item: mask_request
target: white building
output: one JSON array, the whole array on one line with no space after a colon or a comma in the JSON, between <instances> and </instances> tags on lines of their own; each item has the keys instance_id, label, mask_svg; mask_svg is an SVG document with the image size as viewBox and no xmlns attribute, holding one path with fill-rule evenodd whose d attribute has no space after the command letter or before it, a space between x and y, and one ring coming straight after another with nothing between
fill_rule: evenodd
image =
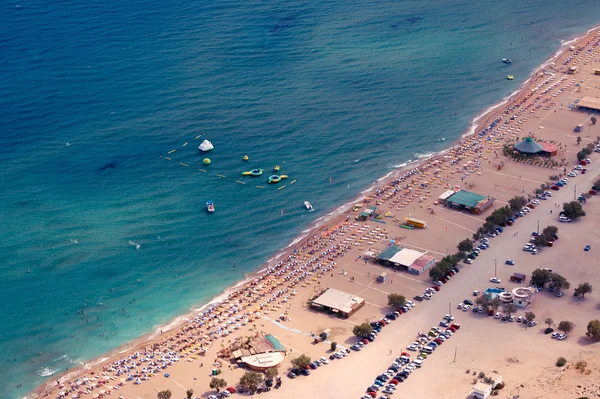
<instances>
[{"instance_id":1,"label":"white building","mask_svg":"<svg viewBox=\"0 0 600 399\"><path fill-rule=\"evenodd\" d=\"M473 396L477 399L486 399L491 395L492 389L492 385L481 382L477 382L473 389Z\"/></svg>"}]
</instances>

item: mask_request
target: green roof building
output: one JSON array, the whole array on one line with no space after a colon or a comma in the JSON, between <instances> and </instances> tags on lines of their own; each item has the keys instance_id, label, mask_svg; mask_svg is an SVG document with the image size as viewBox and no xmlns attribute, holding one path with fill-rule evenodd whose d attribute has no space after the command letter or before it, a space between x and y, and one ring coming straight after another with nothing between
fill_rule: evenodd
<instances>
[{"instance_id":1,"label":"green roof building","mask_svg":"<svg viewBox=\"0 0 600 399\"><path fill-rule=\"evenodd\" d=\"M493 204L495 198L488 197L475 193L464 190L461 190L450 196L447 200L447 205L453 208L463 210L467 210L473 213L478 214L482 212Z\"/></svg>"}]
</instances>

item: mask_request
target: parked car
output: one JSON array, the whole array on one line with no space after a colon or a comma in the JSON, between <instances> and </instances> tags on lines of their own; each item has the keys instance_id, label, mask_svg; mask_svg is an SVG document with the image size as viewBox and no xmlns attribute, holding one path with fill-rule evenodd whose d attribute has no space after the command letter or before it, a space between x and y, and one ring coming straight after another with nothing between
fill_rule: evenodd
<instances>
[{"instance_id":1,"label":"parked car","mask_svg":"<svg viewBox=\"0 0 600 399\"><path fill-rule=\"evenodd\" d=\"M501 283L501 280L494 276L495 277L490 278L490 280L488 281L495 283Z\"/></svg>"},{"instance_id":2,"label":"parked car","mask_svg":"<svg viewBox=\"0 0 600 399\"><path fill-rule=\"evenodd\" d=\"M544 334L549 334L553 332L554 331L553 328L549 327L544 330Z\"/></svg>"},{"instance_id":3,"label":"parked car","mask_svg":"<svg viewBox=\"0 0 600 399\"><path fill-rule=\"evenodd\" d=\"M515 265L515 262L513 260L507 259L505 262L506 265Z\"/></svg>"},{"instance_id":4,"label":"parked car","mask_svg":"<svg viewBox=\"0 0 600 399\"><path fill-rule=\"evenodd\" d=\"M473 293L473 296L477 296L481 293L480 292L479 290L475 290Z\"/></svg>"},{"instance_id":5,"label":"parked car","mask_svg":"<svg viewBox=\"0 0 600 399\"><path fill-rule=\"evenodd\" d=\"M590 251L591 247L592 246L588 244L588 246L587 244L584 248L584 251Z\"/></svg>"}]
</instances>

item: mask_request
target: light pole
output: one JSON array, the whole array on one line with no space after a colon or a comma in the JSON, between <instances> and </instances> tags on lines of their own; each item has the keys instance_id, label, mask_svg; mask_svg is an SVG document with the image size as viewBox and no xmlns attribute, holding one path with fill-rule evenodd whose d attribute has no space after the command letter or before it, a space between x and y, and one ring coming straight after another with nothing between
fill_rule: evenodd
<instances>
[{"instance_id":1,"label":"light pole","mask_svg":"<svg viewBox=\"0 0 600 399\"><path fill-rule=\"evenodd\" d=\"M494 277L497 277L497 259L494 260L495 270Z\"/></svg>"},{"instance_id":2,"label":"light pole","mask_svg":"<svg viewBox=\"0 0 600 399\"><path fill-rule=\"evenodd\" d=\"M452 316L451 311L451 302L449 302L449 315Z\"/></svg>"}]
</instances>

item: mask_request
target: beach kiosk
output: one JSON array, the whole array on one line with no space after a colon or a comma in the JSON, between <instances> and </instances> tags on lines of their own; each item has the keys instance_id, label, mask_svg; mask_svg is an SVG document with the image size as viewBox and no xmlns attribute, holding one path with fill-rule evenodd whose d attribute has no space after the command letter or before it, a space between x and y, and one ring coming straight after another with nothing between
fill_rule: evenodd
<instances>
[{"instance_id":1,"label":"beach kiosk","mask_svg":"<svg viewBox=\"0 0 600 399\"><path fill-rule=\"evenodd\" d=\"M574 132L578 133L583 131L583 124L581 124L577 125L574 129Z\"/></svg>"},{"instance_id":2,"label":"beach kiosk","mask_svg":"<svg viewBox=\"0 0 600 399\"><path fill-rule=\"evenodd\" d=\"M411 217L407 217L409 218L406 218L406 224L410 226L423 229L427 228L427 223L426 221Z\"/></svg>"}]
</instances>

